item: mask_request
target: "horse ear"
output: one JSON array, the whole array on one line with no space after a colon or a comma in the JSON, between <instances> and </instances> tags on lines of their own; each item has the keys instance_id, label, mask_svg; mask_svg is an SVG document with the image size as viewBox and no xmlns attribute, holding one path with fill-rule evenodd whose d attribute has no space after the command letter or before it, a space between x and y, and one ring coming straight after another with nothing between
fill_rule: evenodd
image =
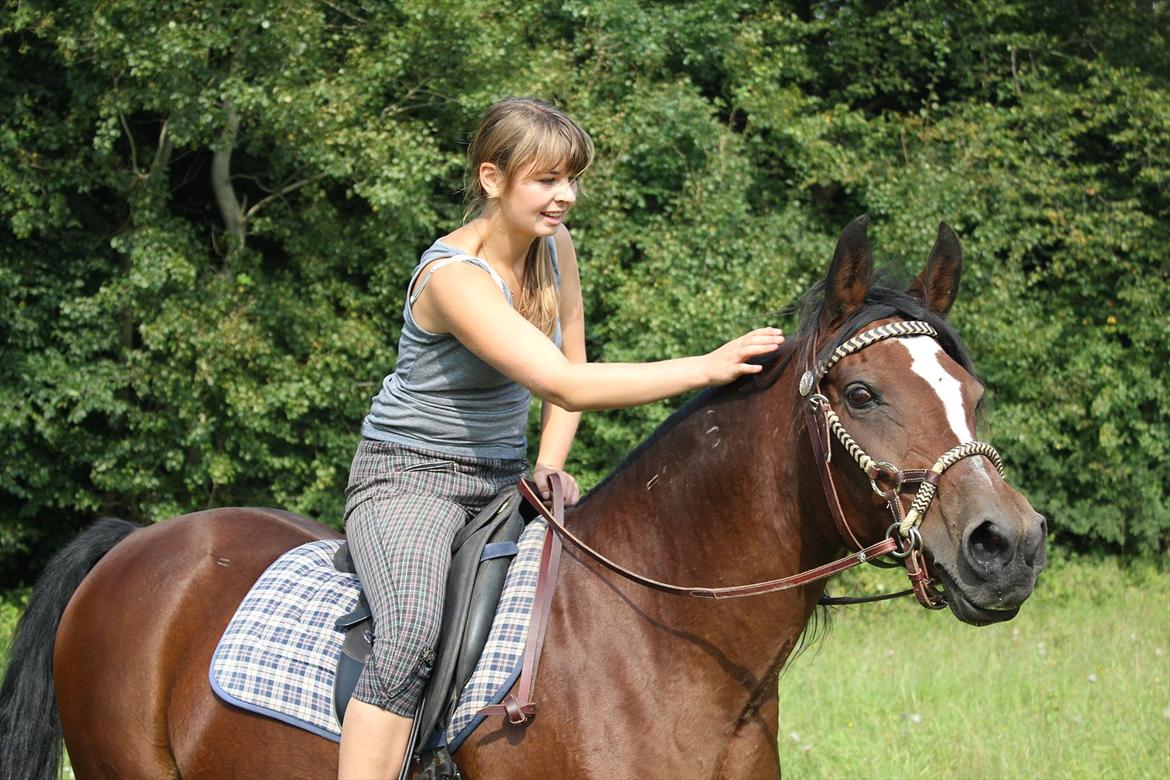
<instances>
[{"instance_id":1,"label":"horse ear","mask_svg":"<svg viewBox=\"0 0 1170 780\"><path fill-rule=\"evenodd\" d=\"M957 297L962 269L962 254L959 241L952 229L943 222L940 222L936 241L927 259L924 270L908 289L910 293L922 299L930 309L944 316L948 313Z\"/></svg>"},{"instance_id":2,"label":"horse ear","mask_svg":"<svg viewBox=\"0 0 1170 780\"><path fill-rule=\"evenodd\" d=\"M873 262L873 256L867 236L868 214L856 218L847 225L840 236L825 283L825 306L821 326L828 327L837 324L861 308L870 287Z\"/></svg>"}]
</instances>

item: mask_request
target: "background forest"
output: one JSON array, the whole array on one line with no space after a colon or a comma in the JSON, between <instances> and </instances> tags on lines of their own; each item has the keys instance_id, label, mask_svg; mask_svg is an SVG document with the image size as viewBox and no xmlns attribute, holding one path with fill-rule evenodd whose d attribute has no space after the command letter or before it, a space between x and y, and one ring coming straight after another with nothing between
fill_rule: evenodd
<instances>
[{"instance_id":1,"label":"background forest","mask_svg":"<svg viewBox=\"0 0 1170 780\"><path fill-rule=\"evenodd\" d=\"M1167 6L1159 0L1045 3L1007 0L875 2L356 0L4 0L0 19L0 590L28 583L62 541L101 513L145 522L216 505L272 505L338 525L348 467L368 400L394 363L404 284L419 252L461 218L462 154L486 105L512 93L553 98L592 132L599 152L570 225L581 257L591 360L646 360L699 352L764 321L795 328L779 311L823 274L843 224L867 211L874 252L895 271L916 273L943 219L963 238L967 272L953 317L968 343L992 400L983 436L1002 450L1010 478L1048 518L1063 548L1161 556L1170 542L1170 45ZM570 468L591 485L670 412L667 404L585 416Z\"/></svg>"}]
</instances>

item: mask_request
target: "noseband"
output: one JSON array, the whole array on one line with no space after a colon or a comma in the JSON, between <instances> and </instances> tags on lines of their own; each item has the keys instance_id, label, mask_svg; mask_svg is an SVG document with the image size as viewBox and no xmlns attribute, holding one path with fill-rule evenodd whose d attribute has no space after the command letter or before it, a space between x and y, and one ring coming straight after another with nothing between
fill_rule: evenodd
<instances>
[{"instance_id":1,"label":"noseband","mask_svg":"<svg viewBox=\"0 0 1170 780\"><path fill-rule=\"evenodd\" d=\"M843 343L825 360L805 370L800 379L799 393L809 401L805 408L806 423L826 500L842 540L860 550L864 548L850 527L840 503L830 467L832 447L830 433L834 435L868 478L875 493L883 498L893 520L886 533L886 538L898 540L900 548L890 554L903 560L915 595L924 608L939 609L946 605L943 596L934 586L926 567L919 527L937 491L942 474L962 459L975 455L988 457L1002 477L1003 469L1000 454L988 443L974 440L959 444L946 452L928 469L900 469L891 463L875 460L867 454L846 430L824 394L820 393L820 384L828 371L842 359L886 339L925 336L937 339L937 331L928 323L920 321L898 321L865 331ZM918 485L910 510L904 514L900 494Z\"/></svg>"}]
</instances>

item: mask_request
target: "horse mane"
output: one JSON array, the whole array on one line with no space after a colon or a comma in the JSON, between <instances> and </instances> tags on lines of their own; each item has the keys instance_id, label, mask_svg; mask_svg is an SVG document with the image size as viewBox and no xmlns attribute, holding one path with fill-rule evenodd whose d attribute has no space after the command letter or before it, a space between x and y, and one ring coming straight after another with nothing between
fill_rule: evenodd
<instances>
[{"instance_id":1,"label":"horse mane","mask_svg":"<svg viewBox=\"0 0 1170 780\"><path fill-rule=\"evenodd\" d=\"M818 360L825 360L840 345L855 335L866 324L878 319L895 316L908 320L919 320L929 323L938 334L937 341L946 353L969 373L976 376L969 353L955 330L943 316L927 307L922 299L906 291L907 285L899 284L891 275L883 273L879 275L866 294L862 308L851 316L838 328L834 337L819 348L816 355L811 354L820 337L819 329L825 315L825 280L819 281L800 299L794 308L801 315L795 339L801 346L802 364L811 365L814 357Z\"/></svg>"},{"instance_id":2,"label":"horse mane","mask_svg":"<svg viewBox=\"0 0 1170 780\"><path fill-rule=\"evenodd\" d=\"M707 388L701 391L688 400L671 414L645 439L635 447L596 485L589 491L591 493L606 484L644 451L655 443L675 427L695 412L719 402L722 397L734 392L751 392L763 387L763 384L753 385L753 381L762 375L778 376L796 354L793 340L787 339L779 349L770 354L750 361L766 366L761 373L742 377L726 385Z\"/></svg>"}]
</instances>

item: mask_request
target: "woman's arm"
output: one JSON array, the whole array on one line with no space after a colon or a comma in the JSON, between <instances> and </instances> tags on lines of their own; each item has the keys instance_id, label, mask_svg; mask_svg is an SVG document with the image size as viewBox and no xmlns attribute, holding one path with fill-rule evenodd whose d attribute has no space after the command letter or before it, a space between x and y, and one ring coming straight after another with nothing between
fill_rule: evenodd
<instances>
[{"instance_id":1,"label":"woman's arm","mask_svg":"<svg viewBox=\"0 0 1170 780\"><path fill-rule=\"evenodd\" d=\"M430 322L453 335L474 354L539 397L570 411L618 408L644 404L707 386L727 383L742 375L759 372L763 367L746 361L775 350L784 338L776 328L760 328L738 338L705 355L638 364L573 363L537 328L526 320L508 304L489 275L473 265L458 262L435 271L415 306L424 305Z\"/></svg>"},{"instance_id":2,"label":"woman's arm","mask_svg":"<svg viewBox=\"0 0 1170 780\"><path fill-rule=\"evenodd\" d=\"M566 504L575 504L579 497L579 491L574 478L563 470L580 420L580 413L568 411L548 401L542 401L539 449L533 475L539 488L547 493L547 474L560 471L566 478ZM559 309L562 334L562 353L571 364L586 363L584 317L578 265L572 241L566 229L557 233L557 253L561 275Z\"/></svg>"},{"instance_id":3,"label":"woman's arm","mask_svg":"<svg viewBox=\"0 0 1170 780\"><path fill-rule=\"evenodd\" d=\"M574 477L563 469L574 437L580 417L580 412L569 412L547 401L542 401L541 428L539 451L533 470L533 478L543 497L549 498L548 476L555 472L561 473L565 487L565 504L570 505L576 504L580 496L579 488Z\"/></svg>"}]
</instances>

